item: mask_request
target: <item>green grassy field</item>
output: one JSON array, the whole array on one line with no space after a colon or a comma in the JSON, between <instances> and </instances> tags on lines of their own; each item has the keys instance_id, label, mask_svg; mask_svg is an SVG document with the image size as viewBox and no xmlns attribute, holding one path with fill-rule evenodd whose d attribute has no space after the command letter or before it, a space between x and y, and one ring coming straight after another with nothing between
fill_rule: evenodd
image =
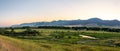
<instances>
[{"instance_id":1,"label":"green grassy field","mask_svg":"<svg viewBox=\"0 0 120 51\"><path fill-rule=\"evenodd\" d=\"M21 36L11 37L4 36L0 36L1 39L2 37L5 41L13 43L22 48L26 51L120 51L120 33L112 32L98 31L94 31L78 30L80 31L72 30L56 29L33 29L38 31L41 33L37 36L23 36L25 37ZM82 37L78 35L83 35L93 37L97 39L95 39ZM20 32L24 30L25 29L15 29L16 32Z\"/></svg>"}]
</instances>

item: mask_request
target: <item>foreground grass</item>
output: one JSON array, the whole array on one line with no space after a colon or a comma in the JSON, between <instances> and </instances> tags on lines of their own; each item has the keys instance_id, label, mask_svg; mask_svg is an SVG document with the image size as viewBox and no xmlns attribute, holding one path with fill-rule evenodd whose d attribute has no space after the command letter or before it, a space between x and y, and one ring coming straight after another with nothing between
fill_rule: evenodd
<instances>
[{"instance_id":1,"label":"foreground grass","mask_svg":"<svg viewBox=\"0 0 120 51\"><path fill-rule=\"evenodd\" d=\"M6 42L11 43L19 47L21 47L21 49L23 49L25 51L45 51L47 50L43 48L38 46L39 45L37 45L33 43L27 42L17 39L5 36L0 35L0 39L3 39L0 41L2 41Z\"/></svg>"},{"instance_id":2,"label":"foreground grass","mask_svg":"<svg viewBox=\"0 0 120 51\"><path fill-rule=\"evenodd\" d=\"M98 46L94 46L82 45L77 45L73 44L75 45L71 44L63 44L59 45L53 44L35 44L32 42L28 43L30 42L24 41L23 41L9 37L3 36L0 35L0 38L7 42L12 43L22 48L24 49L22 50L29 51L120 51L119 48L115 48L111 47L113 48L109 47Z\"/></svg>"},{"instance_id":3,"label":"foreground grass","mask_svg":"<svg viewBox=\"0 0 120 51\"><path fill-rule=\"evenodd\" d=\"M64 32L65 35L66 33L69 34L79 33L85 35L87 35L95 37L100 38L98 42L101 42L103 44L102 42L104 41L102 40L111 39L114 37L120 37L119 34L120 33L110 32L96 31L83 31L85 30L80 31L68 30L51 29L35 29L41 32L42 36L39 36L33 37L30 39L19 38L13 37L4 36L0 35L0 39L2 39L2 41L8 42L13 44L19 47L20 47L25 51L120 51L120 47L110 47L106 46L94 45L89 45L90 43L95 44L96 41L83 44L77 44L65 43L65 42L69 40L67 39L62 39L65 41L61 41L61 39L57 41L47 40L46 37L47 36L52 33L57 31L57 33L61 34L61 32ZM84 41L88 39L79 39ZM15 30L19 32L19 31L23 31L19 29L20 30ZM38 38L40 39L33 39L35 38L39 37Z\"/></svg>"}]
</instances>

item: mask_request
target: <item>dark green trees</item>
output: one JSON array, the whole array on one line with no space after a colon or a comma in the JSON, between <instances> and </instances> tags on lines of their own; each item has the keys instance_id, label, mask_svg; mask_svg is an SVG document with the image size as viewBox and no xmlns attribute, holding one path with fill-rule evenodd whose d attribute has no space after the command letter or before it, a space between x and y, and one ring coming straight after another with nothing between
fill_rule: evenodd
<instances>
[{"instance_id":1,"label":"dark green trees","mask_svg":"<svg viewBox=\"0 0 120 51\"><path fill-rule=\"evenodd\" d=\"M1 35L10 36L36 36L41 33L38 32L40 31L33 30L30 28L24 28L27 30L20 32L16 32L14 28L11 28L7 29L0 29L0 33Z\"/></svg>"},{"instance_id":2,"label":"dark green trees","mask_svg":"<svg viewBox=\"0 0 120 51\"><path fill-rule=\"evenodd\" d=\"M36 36L41 33L38 32L40 31L33 30L30 28L26 28L25 32L24 30L23 33L25 36Z\"/></svg>"}]
</instances>

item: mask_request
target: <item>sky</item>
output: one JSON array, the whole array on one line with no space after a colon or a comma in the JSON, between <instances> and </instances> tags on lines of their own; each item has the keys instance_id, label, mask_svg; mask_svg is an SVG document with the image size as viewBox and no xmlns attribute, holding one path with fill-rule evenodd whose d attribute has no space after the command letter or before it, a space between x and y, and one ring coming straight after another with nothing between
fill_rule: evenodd
<instances>
[{"instance_id":1,"label":"sky","mask_svg":"<svg viewBox=\"0 0 120 51\"><path fill-rule=\"evenodd\" d=\"M115 19L120 20L120 0L0 0L0 26L9 26L17 24L25 23L36 22L46 21L61 20L65 20L82 19L87 19L96 17L99 18L106 20L111 20Z\"/></svg>"}]
</instances>

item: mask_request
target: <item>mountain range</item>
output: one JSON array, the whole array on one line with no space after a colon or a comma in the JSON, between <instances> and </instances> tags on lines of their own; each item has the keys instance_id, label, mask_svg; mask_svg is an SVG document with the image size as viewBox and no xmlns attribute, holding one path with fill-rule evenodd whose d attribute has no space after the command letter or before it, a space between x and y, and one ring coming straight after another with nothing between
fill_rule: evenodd
<instances>
[{"instance_id":1,"label":"mountain range","mask_svg":"<svg viewBox=\"0 0 120 51\"><path fill-rule=\"evenodd\" d=\"M78 26L76 27L83 26L107 26L116 27L120 27L120 21L118 20L104 20L97 18L91 18L87 20L79 20L81 19L75 20L61 20L48 22L37 22L29 23L25 23L17 25L12 25L12 27L18 27L29 26L33 27L42 26Z\"/></svg>"}]
</instances>

